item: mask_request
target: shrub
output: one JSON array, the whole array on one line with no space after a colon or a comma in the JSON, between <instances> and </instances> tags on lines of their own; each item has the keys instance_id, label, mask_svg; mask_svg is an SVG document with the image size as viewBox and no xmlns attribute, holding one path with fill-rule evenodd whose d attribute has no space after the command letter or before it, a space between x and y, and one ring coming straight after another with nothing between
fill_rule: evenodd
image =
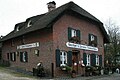
<instances>
[{"instance_id":1,"label":"shrub","mask_svg":"<svg viewBox=\"0 0 120 80\"><path fill-rule=\"evenodd\" d=\"M93 71L93 67L91 66L86 66L85 69L86 72L90 72Z\"/></svg>"},{"instance_id":2,"label":"shrub","mask_svg":"<svg viewBox=\"0 0 120 80\"><path fill-rule=\"evenodd\" d=\"M66 65L67 66L63 66L59 67L62 69L60 70L70 71L73 69L71 67Z\"/></svg>"}]
</instances>

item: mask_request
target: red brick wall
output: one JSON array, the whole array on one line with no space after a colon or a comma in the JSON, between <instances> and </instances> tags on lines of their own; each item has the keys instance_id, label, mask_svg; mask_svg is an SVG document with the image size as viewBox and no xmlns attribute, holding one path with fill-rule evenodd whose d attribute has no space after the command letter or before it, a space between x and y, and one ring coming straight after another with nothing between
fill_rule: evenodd
<instances>
[{"instance_id":1,"label":"red brick wall","mask_svg":"<svg viewBox=\"0 0 120 80\"><path fill-rule=\"evenodd\" d=\"M100 27L96 25L82 19L68 15L65 15L63 16L54 24L53 31L53 35L54 47L53 49L59 48L59 49L68 51L71 50L77 50L77 49L68 48L66 45L66 42L68 42L68 27L74 28L75 29L79 29L81 32L81 40L84 40L80 43L82 44L85 44L86 41L88 45L88 34L90 33L96 35L98 38L98 45L99 51L96 53L104 55L102 54L104 54L103 49L103 37L102 33L101 33L99 28L97 27ZM58 73L62 73L60 69L58 68L56 68L56 76L61 74ZM83 50L79 50L80 51L80 55L82 55L79 57L83 58ZM89 53L93 53L95 52L87 51L85 52ZM100 45L102 45L102 48L99 48Z\"/></svg>"},{"instance_id":2,"label":"red brick wall","mask_svg":"<svg viewBox=\"0 0 120 80\"><path fill-rule=\"evenodd\" d=\"M24 35L24 40L26 45L27 44L38 42L40 43L40 46L35 48L23 49L17 50L17 48L16 50L17 46L21 45L21 40L22 36L20 37L14 38L14 44L16 45L12 46L11 45L11 40L5 41L3 47L3 52L2 50L3 55L3 59L7 60L7 55L6 53L14 52L18 51L16 52L20 52L27 51L28 53L28 62L24 63L25 62L20 62L20 56L19 54L16 58L16 61L12 62L11 60L11 66L15 66L26 69L27 70L33 71L31 70L33 69L31 68L36 67L37 63L42 62L44 67L45 67L46 70L50 72L51 70L51 63L53 62L53 58L52 45L53 47L52 42L52 30L50 29L41 29L43 30L39 30L32 33L30 33L26 35ZM34 52L35 49L38 49L39 51L39 56L35 55Z\"/></svg>"}]
</instances>

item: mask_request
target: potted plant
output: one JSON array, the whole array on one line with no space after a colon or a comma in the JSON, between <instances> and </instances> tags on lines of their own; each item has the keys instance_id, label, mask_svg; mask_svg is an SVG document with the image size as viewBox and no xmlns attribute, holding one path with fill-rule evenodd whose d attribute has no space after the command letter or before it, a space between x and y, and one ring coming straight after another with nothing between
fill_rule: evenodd
<instances>
[{"instance_id":1,"label":"potted plant","mask_svg":"<svg viewBox=\"0 0 120 80\"><path fill-rule=\"evenodd\" d=\"M72 71L71 77L74 78L76 77L76 72L77 71L73 70Z\"/></svg>"},{"instance_id":2,"label":"potted plant","mask_svg":"<svg viewBox=\"0 0 120 80\"><path fill-rule=\"evenodd\" d=\"M86 66L85 68L86 72L88 72L92 71L92 66Z\"/></svg>"},{"instance_id":3,"label":"potted plant","mask_svg":"<svg viewBox=\"0 0 120 80\"><path fill-rule=\"evenodd\" d=\"M88 76L92 75L93 69L93 67L91 66L86 66L85 68L86 76Z\"/></svg>"},{"instance_id":4,"label":"potted plant","mask_svg":"<svg viewBox=\"0 0 120 80\"><path fill-rule=\"evenodd\" d=\"M66 66L61 66L61 68L60 66L61 70L65 71L66 70Z\"/></svg>"},{"instance_id":5,"label":"potted plant","mask_svg":"<svg viewBox=\"0 0 120 80\"><path fill-rule=\"evenodd\" d=\"M77 43L80 43L80 40L78 36L73 36L70 40Z\"/></svg>"},{"instance_id":6,"label":"potted plant","mask_svg":"<svg viewBox=\"0 0 120 80\"><path fill-rule=\"evenodd\" d=\"M72 67L66 65L66 69L68 72L72 70Z\"/></svg>"},{"instance_id":7,"label":"potted plant","mask_svg":"<svg viewBox=\"0 0 120 80\"><path fill-rule=\"evenodd\" d=\"M70 66L64 65L66 66L61 66L61 70L66 71L71 71L72 68Z\"/></svg>"}]
</instances>

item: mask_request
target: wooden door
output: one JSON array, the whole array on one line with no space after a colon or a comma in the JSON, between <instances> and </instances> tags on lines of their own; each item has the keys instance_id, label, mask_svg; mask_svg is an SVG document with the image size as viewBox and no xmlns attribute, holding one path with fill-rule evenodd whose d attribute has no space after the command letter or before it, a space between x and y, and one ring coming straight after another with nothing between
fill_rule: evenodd
<instances>
[{"instance_id":1,"label":"wooden door","mask_svg":"<svg viewBox=\"0 0 120 80\"><path fill-rule=\"evenodd\" d=\"M76 71L77 74L78 72L78 52L73 52L72 55L72 69Z\"/></svg>"}]
</instances>

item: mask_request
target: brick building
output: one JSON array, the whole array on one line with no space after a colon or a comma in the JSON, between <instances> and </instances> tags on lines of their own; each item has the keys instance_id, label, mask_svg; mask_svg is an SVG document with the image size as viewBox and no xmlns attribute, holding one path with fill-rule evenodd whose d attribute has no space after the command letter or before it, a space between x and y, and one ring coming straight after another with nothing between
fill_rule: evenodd
<instances>
[{"instance_id":1,"label":"brick building","mask_svg":"<svg viewBox=\"0 0 120 80\"><path fill-rule=\"evenodd\" d=\"M52 2L51 2L47 4L48 6L48 11L47 13L35 16L29 18L24 22L16 24L14 30L7 35L3 38L2 39L3 44L2 53L2 59L10 61L12 67L16 67L26 69L24 70L32 71L32 69L36 67L36 65L40 62L42 63L47 73L53 74L55 76L61 76L67 74L65 71L61 70L60 66L65 66L67 65L71 67L75 70L77 74L81 74L81 75L85 72L82 70L82 66L93 66L97 65L104 66L104 46L103 48L104 43L108 43L109 41L107 34L103 26L103 23L86 11L77 5L73 2L70 2L61 6L57 8L56 7L56 3Z\"/></svg>"}]
</instances>

